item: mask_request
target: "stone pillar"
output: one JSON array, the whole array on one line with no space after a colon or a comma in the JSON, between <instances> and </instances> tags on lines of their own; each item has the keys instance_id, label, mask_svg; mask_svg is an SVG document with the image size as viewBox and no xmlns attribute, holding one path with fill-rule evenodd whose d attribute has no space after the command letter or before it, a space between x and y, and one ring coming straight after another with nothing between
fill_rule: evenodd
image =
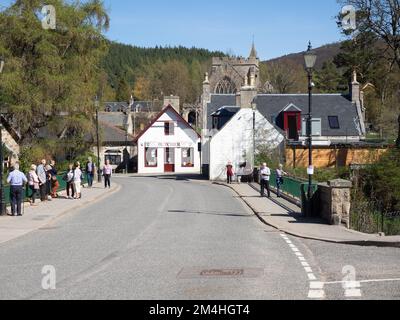
<instances>
[{"instance_id":1,"label":"stone pillar","mask_svg":"<svg viewBox=\"0 0 400 320\"><path fill-rule=\"evenodd\" d=\"M326 220L332 225L341 225L343 222L349 229L350 223L351 195L352 182L340 179L336 179L323 184L319 184L319 193L321 216Z\"/></svg>"}]
</instances>

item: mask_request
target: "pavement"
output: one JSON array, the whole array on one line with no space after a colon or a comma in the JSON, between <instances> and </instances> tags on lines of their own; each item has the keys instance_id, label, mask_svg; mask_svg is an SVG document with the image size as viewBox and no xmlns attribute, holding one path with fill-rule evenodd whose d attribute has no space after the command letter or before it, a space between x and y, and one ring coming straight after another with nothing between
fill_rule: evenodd
<instances>
[{"instance_id":1,"label":"pavement","mask_svg":"<svg viewBox=\"0 0 400 320\"><path fill-rule=\"evenodd\" d=\"M81 208L111 195L119 190L120 186L116 184L112 185L112 189L104 189L101 184L95 183L93 188L82 188L82 199L76 200L66 199L66 191L60 192L60 198L44 203L42 203L37 199L37 206L32 206L27 202L23 205L23 217L0 216L0 244L4 243L23 236L31 232L39 229L48 227L58 219L62 217L66 214L72 213ZM11 211L8 206L8 211Z\"/></svg>"},{"instance_id":2,"label":"pavement","mask_svg":"<svg viewBox=\"0 0 400 320\"><path fill-rule=\"evenodd\" d=\"M366 234L351 230L343 226L332 226L326 223L323 219L317 218L306 218L301 215L301 208L282 198L278 198L275 194L272 194L270 199L260 197L259 185L253 184L229 184L217 182L220 184L230 188L235 191L238 195L264 223L288 234L305 239L309 239L334 243L367 246L390 247L400 247L400 236L382 236L375 234Z\"/></svg>"}]
</instances>

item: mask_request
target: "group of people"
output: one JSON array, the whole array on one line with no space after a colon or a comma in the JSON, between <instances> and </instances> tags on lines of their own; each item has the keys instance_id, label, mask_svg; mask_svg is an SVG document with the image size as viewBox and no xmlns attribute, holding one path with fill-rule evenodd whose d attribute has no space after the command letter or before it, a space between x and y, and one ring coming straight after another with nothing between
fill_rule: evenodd
<instances>
[{"instance_id":1,"label":"group of people","mask_svg":"<svg viewBox=\"0 0 400 320\"><path fill-rule=\"evenodd\" d=\"M24 193L24 185L28 185L31 194L29 200L31 206L36 206L36 200L40 198L41 202L49 201L59 197L58 191L60 184L57 178L58 173L55 160L51 160L48 164L44 158L39 165L32 164L27 175L20 171L20 167L18 163L14 165L12 170L7 177L7 181L10 185L11 216L22 216L22 204ZM80 163L76 162L75 164L70 164L67 171L62 178L66 183L66 191L67 199L82 199L82 187L84 179L84 175ZM89 189L93 187L93 183L96 170L96 166L91 157L89 157L84 169L86 175ZM105 184L105 188L111 188L112 167L108 159L103 168L103 173Z\"/></svg>"},{"instance_id":2,"label":"group of people","mask_svg":"<svg viewBox=\"0 0 400 320\"><path fill-rule=\"evenodd\" d=\"M266 163L262 163L264 164L261 166L259 174L260 174L261 196L262 197L266 196L265 195L266 190L268 198L272 197L271 196L270 182L271 178L271 170ZM283 166L281 163L276 170L276 176L277 194L278 198L281 197L282 186L284 183L284 176L289 175L283 170ZM227 184L232 184L233 178L235 176L234 167L230 161L226 167L227 179ZM240 179L238 179L238 180L240 184Z\"/></svg>"}]
</instances>

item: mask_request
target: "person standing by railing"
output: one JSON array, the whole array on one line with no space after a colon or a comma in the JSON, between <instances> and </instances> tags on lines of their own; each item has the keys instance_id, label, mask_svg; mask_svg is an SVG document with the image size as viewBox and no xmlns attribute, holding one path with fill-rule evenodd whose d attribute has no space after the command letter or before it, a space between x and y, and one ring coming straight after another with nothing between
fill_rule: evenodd
<instances>
[{"instance_id":1,"label":"person standing by railing","mask_svg":"<svg viewBox=\"0 0 400 320\"><path fill-rule=\"evenodd\" d=\"M266 189L268 194L268 198L272 197L271 196L270 187L270 183L271 171L269 167L268 167L266 163L264 163L261 168L260 173L261 194L261 198L265 196L265 189Z\"/></svg>"},{"instance_id":2,"label":"person standing by railing","mask_svg":"<svg viewBox=\"0 0 400 320\"><path fill-rule=\"evenodd\" d=\"M57 178L57 173L56 164L55 160L51 160L51 161L50 165L51 169L49 172L49 173L51 176L51 197L54 198L58 198L58 194L57 192L60 185Z\"/></svg>"},{"instance_id":3,"label":"person standing by railing","mask_svg":"<svg viewBox=\"0 0 400 320\"><path fill-rule=\"evenodd\" d=\"M29 188L31 191L32 192L31 197L29 201L30 201L31 206L35 206L36 198L39 192L39 185L40 183L39 178L36 172L37 168L38 167L34 164L32 164L31 167L31 169L28 174L28 180Z\"/></svg>"},{"instance_id":4,"label":"person standing by railing","mask_svg":"<svg viewBox=\"0 0 400 320\"><path fill-rule=\"evenodd\" d=\"M43 202L48 200L46 194L46 186L47 178L45 166L46 166L46 159L43 159L39 165L37 167L37 174L39 178L40 194L41 201Z\"/></svg>"},{"instance_id":5,"label":"person standing by railing","mask_svg":"<svg viewBox=\"0 0 400 320\"><path fill-rule=\"evenodd\" d=\"M63 178L63 179L66 183L66 188L67 198L70 199L74 199L75 192L74 183L74 168L73 164L69 164L69 168L67 172L65 174Z\"/></svg>"},{"instance_id":6,"label":"person standing by railing","mask_svg":"<svg viewBox=\"0 0 400 320\"><path fill-rule=\"evenodd\" d=\"M282 178L286 175L289 175L283 170L283 166L284 165L280 164L278 169L276 169L276 177L277 193L277 197L280 198L281 196L281 190L282 186L284 183L284 178Z\"/></svg>"},{"instance_id":7,"label":"person standing by railing","mask_svg":"<svg viewBox=\"0 0 400 320\"><path fill-rule=\"evenodd\" d=\"M12 216L22 216L22 212L23 188L24 184L28 182L26 175L19 171L19 164L14 164L14 170L8 175L7 181L10 185L11 207Z\"/></svg>"}]
</instances>

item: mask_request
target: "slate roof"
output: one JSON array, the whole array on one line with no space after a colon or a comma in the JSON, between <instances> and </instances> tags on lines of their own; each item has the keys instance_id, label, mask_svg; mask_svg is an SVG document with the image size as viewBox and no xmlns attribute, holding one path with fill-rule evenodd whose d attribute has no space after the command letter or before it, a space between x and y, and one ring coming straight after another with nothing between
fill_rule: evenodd
<instances>
[{"instance_id":1,"label":"slate roof","mask_svg":"<svg viewBox=\"0 0 400 320\"><path fill-rule=\"evenodd\" d=\"M139 112L152 112L157 111L159 110L161 106L161 102L159 101L134 101L131 110L133 113L137 107L138 111ZM127 102L105 102L103 106L104 111L112 113L121 112L125 112L127 111L129 107L129 103Z\"/></svg>"},{"instance_id":2,"label":"slate roof","mask_svg":"<svg viewBox=\"0 0 400 320\"><path fill-rule=\"evenodd\" d=\"M358 118L356 107L348 98L347 96L338 94L314 94L313 97L313 111L312 109L313 118L321 118L322 136L359 136L360 134L355 123ZM256 99L257 109L270 121L272 121L273 117L277 117L282 110L287 106L292 103L298 108L302 110L302 117L306 116L308 112L308 94L296 94L292 95L288 94L267 94L265 95L258 95ZM340 129L330 129L328 118L330 116L338 116L339 119Z\"/></svg>"},{"instance_id":3,"label":"slate roof","mask_svg":"<svg viewBox=\"0 0 400 320\"><path fill-rule=\"evenodd\" d=\"M125 145L126 137L126 131L123 130L110 125L107 123L99 121L100 130L101 134L101 139L103 142L103 144L121 145ZM128 135L128 145L133 145L133 141L134 137L132 135Z\"/></svg>"},{"instance_id":4,"label":"slate roof","mask_svg":"<svg viewBox=\"0 0 400 320\"><path fill-rule=\"evenodd\" d=\"M126 120L126 115L122 113L106 112L100 112L99 115L99 121L102 122L106 123L113 126L123 126Z\"/></svg>"},{"instance_id":5,"label":"slate roof","mask_svg":"<svg viewBox=\"0 0 400 320\"><path fill-rule=\"evenodd\" d=\"M212 114L213 114L218 111L221 107L228 106L235 106L236 104L236 95L232 94L218 95L215 94L211 95L211 101L208 105L207 110L207 128L208 130L212 130Z\"/></svg>"}]
</instances>

